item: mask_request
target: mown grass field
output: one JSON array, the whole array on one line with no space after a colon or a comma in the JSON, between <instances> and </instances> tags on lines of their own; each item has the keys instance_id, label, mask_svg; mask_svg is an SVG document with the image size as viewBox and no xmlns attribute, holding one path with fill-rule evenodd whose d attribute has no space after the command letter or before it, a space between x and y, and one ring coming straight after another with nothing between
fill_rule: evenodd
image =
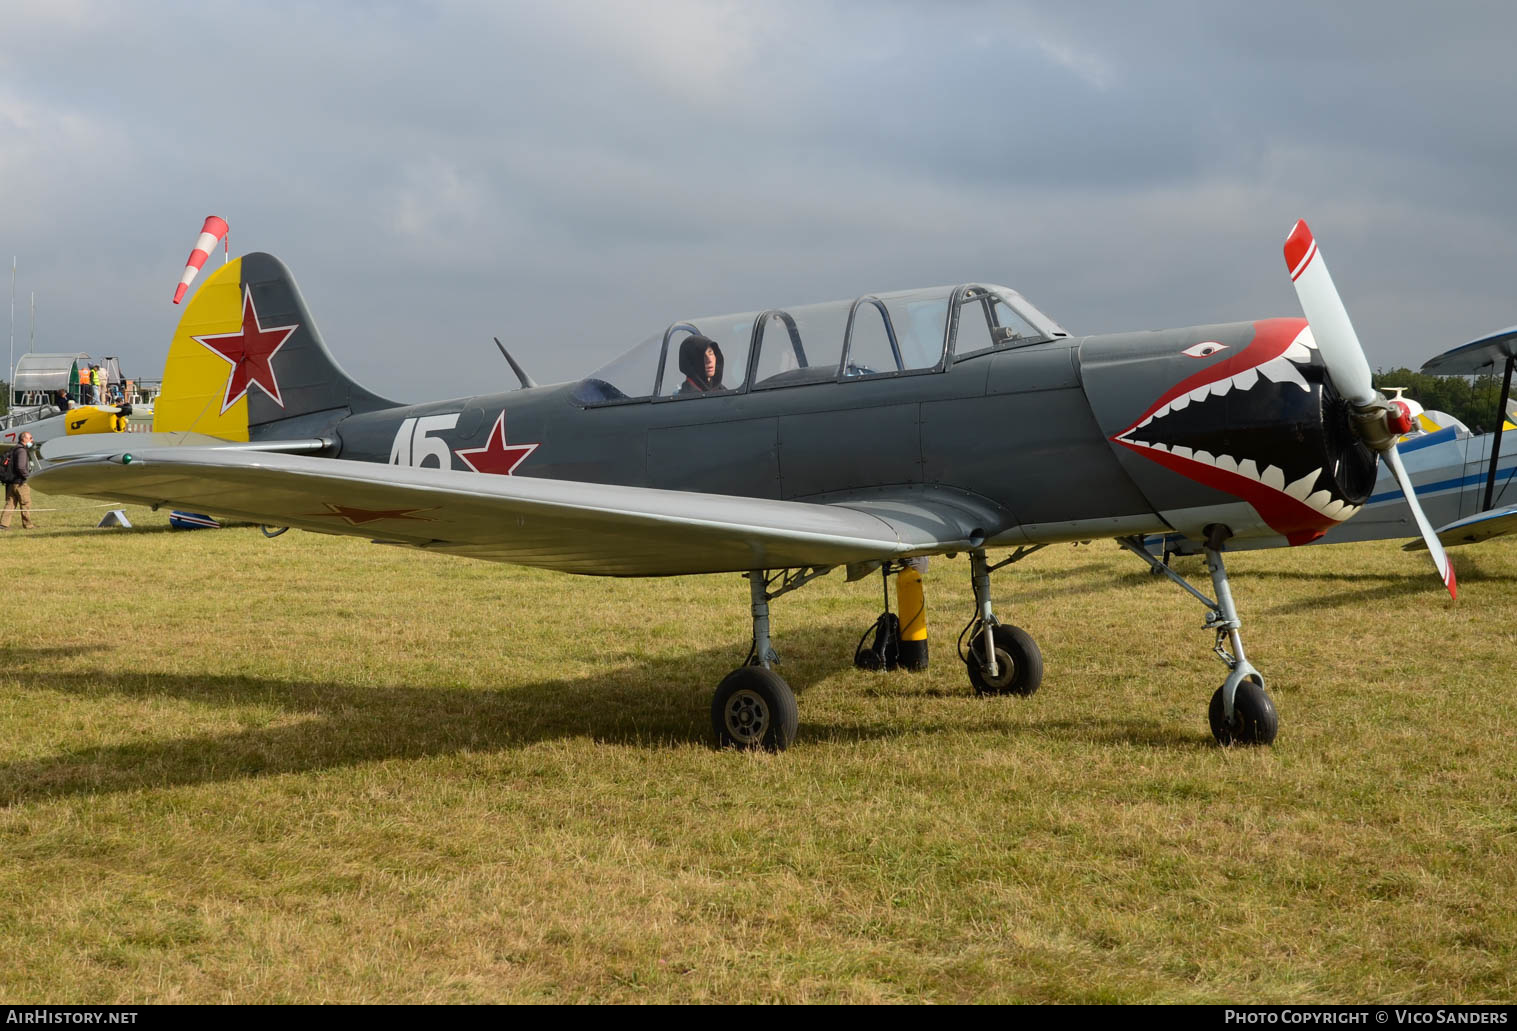
<instances>
[{"instance_id":1,"label":"mown grass field","mask_svg":"<svg viewBox=\"0 0 1517 1031\"><path fill-rule=\"evenodd\" d=\"M776 643L802 710L798 743L782 756L716 752L708 746L710 691L748 648L747 584L736 576L644 581L596 580L438 557L297 532L266 541L255 528L172 534L162 514L128 509L139 530L93 530L103 506L37 495L41 530L0 535L8 600L0 711L0 999L49 1002L886 1001L1511 1001L1517 994L1517 724L1510 692L1517 655L1517 541L1455 551L1462 599L1451 605L1420 556L1388 543L1235 555L1229 561L1250 657L1268 679L1282 724L1274 749L1220 750L1210 740L1205 705L1222 678L1198 604L1107 542L1050 548L995 576L997 611L1039 639L1048 671L1030 700L973 698L951 644L969 610L968 561L934 561L927 580L934 658L925 675L857 673L849 663L854 643L879 610L878 579L848 586L839 572L775 603Z\"/></svg>"}]
</instances>

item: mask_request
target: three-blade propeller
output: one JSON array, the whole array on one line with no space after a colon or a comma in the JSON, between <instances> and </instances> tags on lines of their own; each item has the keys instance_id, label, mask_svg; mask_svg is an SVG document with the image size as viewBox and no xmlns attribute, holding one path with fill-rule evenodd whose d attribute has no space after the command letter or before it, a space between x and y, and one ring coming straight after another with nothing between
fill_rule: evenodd
<instances>
[{"instance_id":1,"label":"three-blade propeller","mask_svg":"<svg viewBox=\"0 0 1517 1031\"><path fill-rule=\"evenodd\" d=\"M1336 391L1362 412L1385 403L1373 386L1371 370L1355 331L1310 230L1304 220L1296 223L1284 246L1284 255L1304 314L1310 326L1330 378ZM1422 509L1395 445L1395 433L1387 430L1366 441L1384 454L1411 510L1441 579L1452 597L1458 597L1454 569L1442 545Z\"/></svg>"}]
</instances>

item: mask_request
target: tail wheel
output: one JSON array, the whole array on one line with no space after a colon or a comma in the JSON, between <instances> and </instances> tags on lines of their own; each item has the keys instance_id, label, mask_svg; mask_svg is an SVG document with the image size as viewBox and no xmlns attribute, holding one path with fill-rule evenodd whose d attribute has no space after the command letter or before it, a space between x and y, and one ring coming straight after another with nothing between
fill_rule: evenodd
<instances>
[{"instance_id":1,"label":"tail wheel","mask_svg":"<svg viewBox=\"0 0 1517 1031\"><path fill-rule=\"evenodd\" d=\"M783 751L794 740L798 724L798 708L793 692L784 680L769 669L758 666L745 666L730 673L717 687L712 704L712 720L718 746L752 750Z\"/></svg>"},{"instance_id":2,"label":"tail wheel","mask_svg":"<svg viewBox=\"0 0 1517 1031\"><path fill-rule=\"evenodd\" d=\"M1214 736L1220 745L1267 745L1273 743L1278 731L1278 717L1272 702L1257 677L1251 675L1239 683L1235 693L1233 718L1229 722L1224 716L1223 688L1219 687L1212 697L1209 708L1209 721Z\"/></svg>"},{"instance_id":3,"label":"tail wheel","mask_svg":"<svg viewBox=\"0 0 1517 1031\"><path fill-rule=\"evenodd\" d=\"M972 637L965 660L969 678L977 695L996 695L1009 694L1028 697L1038 689L1043 675L1043 663L1041 653L1035 641L1022 628L1006 625L997 625L992 628L997 667L996 677L990 677L985 670L983 630Z\"/></svg>"}]
</instances>

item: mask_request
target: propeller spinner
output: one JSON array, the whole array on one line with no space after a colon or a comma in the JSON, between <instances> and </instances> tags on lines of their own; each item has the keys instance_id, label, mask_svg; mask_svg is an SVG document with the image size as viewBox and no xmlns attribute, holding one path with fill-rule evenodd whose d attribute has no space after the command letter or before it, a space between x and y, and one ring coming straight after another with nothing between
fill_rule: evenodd
<instances>
[{"instance_id":1,"label":"propeller spinner","mask_svg":"<svg viewBox=\"0 0 1517 1031\"><path fill-rule=\"evenodd\" d=\"M1299 220L1284 244L1284 254L1299 300L1334 388L1353 405L1355 425L1368 447L1384 454L1411 510L1441 579L1452 597L1458 597L1454 569L1442 545L1424 513L1395 445L1405 419L1404 406L1395 406L1374 388L1369 363L1311 232L1304 220Z\"/></svg>"}]
</instances>

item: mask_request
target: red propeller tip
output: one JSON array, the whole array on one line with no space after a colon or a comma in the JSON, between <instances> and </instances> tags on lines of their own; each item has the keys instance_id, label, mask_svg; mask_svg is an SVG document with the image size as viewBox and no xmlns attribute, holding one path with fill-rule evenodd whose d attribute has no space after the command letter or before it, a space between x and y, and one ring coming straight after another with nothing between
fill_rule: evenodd
<instances>
[{"instance_id":1,"label":"red propeller tip","mask_svg":"<svg viewBox=\"0 0 1517 1031\"><path fill-rule=\"evenodd\" d=\"M1284 256L1287 267L1294 279L1298 277L1304 265L1315 249L1314 237L1305 220L1298 220L1284 244Z\"/></svg>"}]
</instances>

